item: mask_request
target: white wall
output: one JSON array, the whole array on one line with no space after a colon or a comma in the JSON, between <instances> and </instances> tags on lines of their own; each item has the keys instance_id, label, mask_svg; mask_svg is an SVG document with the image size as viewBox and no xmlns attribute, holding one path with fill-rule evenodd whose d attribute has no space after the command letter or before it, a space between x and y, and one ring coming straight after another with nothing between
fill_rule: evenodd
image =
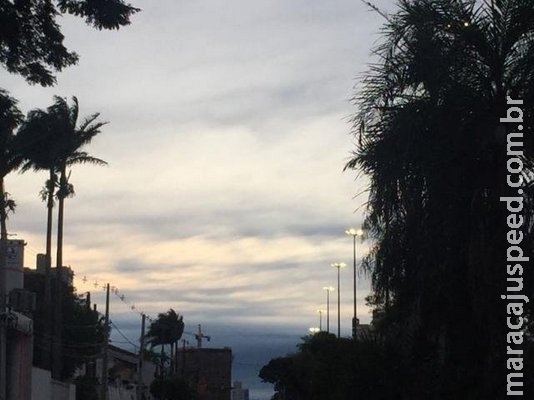
<instances>
[{"instance_id":1,"label":"white wall","mask_svg":"<svg viewBox=\"0 0 534 400\"><path fill-rule=\"evenodd\" d=\"M32 381L31 400L52 400L52 391L50 383L51 379L50 371L48 371L34 367L32 369Z\"/></svg>"},{"instance_id":2,"label":"white wall","mask_svg":"<svg viewBox=\"0 0 534 400\"><path fill-rule=\"evenodd\" d=\"M122 387L108 387L108 400L136 400L136 392L135 388L130 389L126 389Z\"/></svg>"},{"instance_id":3,"label":"white wall","mask_svg":"<svg viewBox=\"0 0 534 400\"><path fill-rule=\"evenodd\" d=\"M52 380L51 377L50 371L44 370L34 367L32 369L32 377L31 400L76 400L75 391L75 385L60 382Z\"/></svg>"},{"instance_id":4,"label":"white wall","mask_svg":"<svg viewBox=\"0 0 534 400\"><path fill-rule=\"evenodd\" d=\"M53 397L49 400L76 400L75 389L75 385L70 384L52 380L50 382L52 389L52 395Z\"/></svg>"}]
</instances>

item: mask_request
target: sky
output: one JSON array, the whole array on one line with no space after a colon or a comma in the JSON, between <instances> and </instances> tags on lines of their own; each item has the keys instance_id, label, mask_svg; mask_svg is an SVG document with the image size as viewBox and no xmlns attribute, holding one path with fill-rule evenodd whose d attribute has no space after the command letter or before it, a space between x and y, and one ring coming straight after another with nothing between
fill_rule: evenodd
<instances>
[{"instance_id":1,"label":"sky","mask_svg":"<svg viewBox=\"0 0 534 400\"><path fill-rule=\"evenodd\" d=\"M102 120L110 122L87 148L89 153L110 163L108 167L78 166L70 172L77 196L66 201L64 262L75 270L75 285L80 293L93 290L93 299L103 311L103 285L108 282L117 289L111 300L111 318L116 326L112 338L115 344L131 349L140 334L140 311L154 316L171 308L184 315L187 332L195 332L199 323L214 347L232 346L234 357L234 376L251 389L251 399L268 400L273 388L260 383L256 373L269 359L291 352L310 327L320 325L317 309L326 309L325 285L337 286L333 262L352 264L352 239L343 233L347 228L360 226L365 208L366 178L342 169L356 146L349 120L357 110L350 100L357 93L359 78L367 68L384 19L359 0L230 0L223 2L212 0L130 0L143 11L133 17L131 25L114 32L91 30L80 19L61 17L66 46L80 55L80 62L57 75L57 85L49 89L29 85L21 78L3 71L0 85L16 97L23 112L51 105L53 95L79 98L81 117L100 111ZM7 190L18 203L17 213L9 218L9 231L26 242L26 266L33 266L36 254L45 252L46 209L38 194L46 179L46 173L15 174L6 179ZM352 312L352 268L341 269L341 333L350 336ZM371 320L363 298L369 293L369 281L361 274L358 285L358 314L363 324ZM336 293L331 296L331 331L336 330ZM369 241L357 245L358 264L369 248ZM391 8L390 0L374 1L382 9ZM184 335L191 345L195 345L192 335Z\"/></svg>"}]
</instances>

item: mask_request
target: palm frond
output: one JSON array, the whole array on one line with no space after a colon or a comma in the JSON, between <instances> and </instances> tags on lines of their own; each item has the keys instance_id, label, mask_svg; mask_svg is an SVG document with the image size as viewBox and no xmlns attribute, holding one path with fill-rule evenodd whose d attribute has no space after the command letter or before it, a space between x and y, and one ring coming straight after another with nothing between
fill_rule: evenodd
<instances>
[{"instance_id":1,"label":"palm frond","mask_svg":"<svg viewBox=\"0 0 534 400\"><path fill-rule=\"evenodd\" d=\"M103 160L89 155L85 152L75 152L68 159L66 162L66 166L70 166L78 164L90 164L100 166L106 166L109 164Z\"/></svg>"}]
</instances>

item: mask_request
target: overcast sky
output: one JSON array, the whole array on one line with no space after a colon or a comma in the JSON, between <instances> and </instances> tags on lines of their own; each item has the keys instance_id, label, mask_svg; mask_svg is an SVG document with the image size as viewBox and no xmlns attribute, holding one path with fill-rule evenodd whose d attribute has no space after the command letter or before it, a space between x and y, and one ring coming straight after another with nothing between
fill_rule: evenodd
<instances>
[{"instance_id":1,"label":"overcast sky","mask_svg":"<svg viewBox=\"0 0 534 400\"><path fill-rule=\"evenodd\" d=\"M133 17L132 25L115 32L99 32L72 18L62 18L67 47L80 54L80 63L58 75L58 85L50 89L31 85L3 71L1 85L19 99L22 111L50 106L53 95L78 97L82 117L98 111L109 124L86 150L110 163L108 167L79 166L71 171L77 197L66 201L65 249L63 259L77 274L75 284L80 292L95 290L93 282L114 284L125 297L125 302L113 295L111 317L130 340L138 340L140 319L136 311L144 311L153 316L172 308L183 314L187 332L201 324L215 346L232 346L235 354L235 376L257 390L251 398L268 398L252 380L264 361L292 350L310 326L319 325L318 308L326 308L324 285L336 285L336 272L329 263L340 261L352 264L352 240L343 233L346 228L361 225L365 183L352 172L342 172L354 146L349 119L356 109L348 100L355 95L358 76L365 71L383 19L358 0L233 0L225 1L131 0L144 11ZM46 211L37 194L47 178L45 173L8 176L7 189L18 202L17 213L9 220L9 231L26 240L26 265L33 265L36 253L44 252ZM342 334L349 336L352 313L352 270L342 269ZM358 310L363 323L370 319L364 303L369 283L359 283ZM336 330L335 295L331 296L331 330ZM102 291L99 287L94 297L102 310ZM381 9L390 6L388 0L374 1ZM366 250L366 244L358 245L358 259Z\"/></svg>"}]
</instances>

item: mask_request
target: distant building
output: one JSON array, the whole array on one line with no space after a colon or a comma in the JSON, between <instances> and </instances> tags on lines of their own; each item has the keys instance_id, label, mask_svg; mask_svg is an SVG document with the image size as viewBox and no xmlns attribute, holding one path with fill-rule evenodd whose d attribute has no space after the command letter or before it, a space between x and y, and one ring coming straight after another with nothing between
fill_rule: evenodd
<instances>
[{"instance_id":1,"label":"distant building","mask_svg":"<svg viewBox=\"0 0 534 400\"><path fill-rule=\"evenodd\" d=\"M205 348L182 348L177 351L176 358L176 372L194 384L193 385L197 388L198 400L231 400L231 375L232 353L230 348L215 349Z\"/></svg>"},{"instance_id":2,"label":"distant building","mask_svg":"<svg viewBox=\"0 0 534 400\"><path fill-rule=\"evenodd\" d=\"M238 381L235 381L232 389L231 396L231 400L249 400L249 389L244 389L242 386L242 382Z\"/></svg>"}]
</instances>

